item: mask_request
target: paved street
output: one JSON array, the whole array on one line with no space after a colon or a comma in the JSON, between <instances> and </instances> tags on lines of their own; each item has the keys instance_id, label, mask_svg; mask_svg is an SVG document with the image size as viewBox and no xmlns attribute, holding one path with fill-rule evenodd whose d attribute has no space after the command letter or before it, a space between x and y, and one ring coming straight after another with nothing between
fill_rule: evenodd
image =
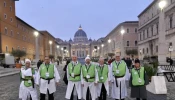
<instances>
[{"instance_id":1,"label":"paved street","mask_svg":"<svg viewBox=\"0 0 175 100\"><path fill-rule=\"evenodd\" d=\"M18 90L20 82L19 81L19 76L17 75L12 75L14 76L9 76L0 78L1 82L0 80L0 98L1 96L0 100L18 100ZM175 83L169 83L167 84L168 88L168 92L167 96L165 95L154 95L150 93L148 93L148 100L175 100ZM54 100L67 100L63 97L65 97L66 87L66 86L61 79L60 85L57 88L57 92L55 94L56 99ZM59 72L62 78L64 72L62 71L62 67L58 67ZM135 99L128 98L125 100L133 100ZM128 89L128 94L130 91L130 89ZM108 100L114 100L112 99L108 98Z\"/></svg>"}]
</instances>

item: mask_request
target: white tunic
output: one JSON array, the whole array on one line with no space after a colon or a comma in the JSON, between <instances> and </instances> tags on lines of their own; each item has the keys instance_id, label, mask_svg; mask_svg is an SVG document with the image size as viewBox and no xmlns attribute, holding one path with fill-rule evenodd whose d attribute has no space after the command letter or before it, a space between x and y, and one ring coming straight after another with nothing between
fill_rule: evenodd
<instances>
[{"instance_id":1,"label":"white tunic","mask_svg":"<svg viewBox=\"0 0 175 100\"><path fill-rule=\"evenodd\" d=\"M96 66L95 69L95 82L86 82L84 78L82 78L82 84L84 84L83 91L83 99L87 100L86 99L86 97L88 86L89 88L92 100L95 100L97 97L97 89L96 91L97 87L96 85L95 87L95 83L98 83L99 79L98 77L98 73L96 69ZM82 76L83 76L83 75L82 74Z\"/></svg>"},{"instance_id":2,"label":"white tunic","mask_svg":"<svg viewBox=\"0 0 175 100\"><path fill-rule=\"evenodd\" d=\"M29 98L31 94L31 96L32 100L38 100L37 96L36 85L34 89L33 86L27 87L24 85L24 81L21 81L19 92L19 98L23 100L27 100L27 98ZM32 69L30 68L29 67L26 71L25 68L21 68L21 74L22 78L25 78L25 76L33 76L33 77L35 81L36 76L36 71L34 75L32 75Z\"/></svg>"},{"instance_id":3,"label":"white tunic","mask_svg":"<svg viewBox=\"0 0 175 100\"><path fill-rule=\"evenodd\" d=\"M107 95L109 95L109 83L110 79L109 81L110 77L109 79L110 75L110 66L108 66L108 77L105 83L104 84L105 88L107 92ZM100 97L102 85L102 83L98 83L97 88L97 96Z\"/></svg>"},{"instance_id":4,"label":"white tunic","mask_svg":"<svg viewBox=\"0 0 175 100\"><path fill-rule=\"evenodd\" d=\"M76 82L70 81L69 80L70 74L69 76L68 65L67 67L67 74L68 84L65 98L67 99L71 99L70 98L73 91L74 93L74 95L78 95L78 99L81 99L82 97L82 90L81 81ZM76 62L75 65L79 63L77 62ZM71 63L73 63L72 61ZM74 91L73 90L74 87ZM81 76L82 78L82 75Z\"/></svg>"},{"instance_id":5,"label":"white tunic","mask_svg":"<svg viewBox=\"0 0 175 100\"><path fill-rule=\"evenodd\" d=\"M39 85L40 89L40 93L45 94L47 94L47 89L49 92L49 94L51 94L55 92L56 90L56 82L59 82L60 78L60 76L56 67L54 65L54 76L55 78L51 80L50 79L50 84L48 84L48 80L41 79L40 76L40 68L42 67L39 68L37 76L36 84Z\"/></svg>"},{"instance_id":6,"label":"white tunic","mask_svg":"<svg viewBox=\"0 0 175 100\"><path fill-rule=\"evenodd\" d=\"M113 70L113 65L111 62L111 73L110 71L111 75L110 73L110 79L112 83L110 84L112 85L111 94L112 98L117 99L124 99L127 95L127 91L126 80L129 80L130 76L129 71L126 64L125 65L126 69L126 73L124 77L120 78L117 79L118 87L116 85L116 81L114 76L113 75L112 68Z\"/></svg>"}]
</instances>

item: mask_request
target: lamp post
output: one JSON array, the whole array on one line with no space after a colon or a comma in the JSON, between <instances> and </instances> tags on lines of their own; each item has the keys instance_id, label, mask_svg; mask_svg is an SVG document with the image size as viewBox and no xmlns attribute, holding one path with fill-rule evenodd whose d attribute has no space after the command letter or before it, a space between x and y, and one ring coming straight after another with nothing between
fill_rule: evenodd
<instances>
[{"instance_id":1,"label":"lamp post","mask_svg":"<svg viewBox=\"0 0 175 100\"><path fill-rule=\"evenodd\" d=\"M57 52L57 56L59 56L59 45L56 46L57 50L56 49Z\"/></svg>"},{"instance_id":2,"label":"lamp post","mask_svg":"<svg viewBox=\"0 0 175 100\"><path fill-rule=\"evenodd\" d=\"M159 17L159 33L158 37L159 35L158 48L158 58L159 64L167 64L166 59L166 57L167 51L165 47L166 45L165 40L166 42L165 36L166 32L165 34L165 16L164 9L166 5L166 0L161 0L159 3L159 7L161 11L160 10Z\"/></svg>"},{"instance_id":3,"label":"lamp post","mask_svg":"<svg viewBox=\"0 0 175 100\"><path fill-rule=\"evenodd\" d=\"M111 50L110 46L111 40L111 39L108 39L108 47L109 49L108 51L110 54Z\"/></svg>"},{"instance_id":4,"label":"lamp post","mask_svg":"<svg viewBox=\"0 0 175 100\"><path fill-rule=\"evenodd\" d=\"M52 41L51 40L49 41L50 47L50 53L52 56Z\"/></svg>"},{"instance_id":5,"label":"lamp post","mask_svg":"<svg viewBox=\"0 0 175 100\"><path fill-rule=\"evenodd\" d=\"M96 48L98 49L98 56L100 56L100 47Z\"/></svg>"},{"instance_id":6,"label":"lamp post","mask_svg":"<svg viewBox=\"0 0 175 100\"><path fill-rule=\"evenodd\" d=\"M142 60L142 50L140 49L139 53L140 51L140 60Z\"/></svg>"},{"instance_id":7,"label":"lamp post","mask_svg":"<svg viewBox=\"0 0 175 100\"><path fill-rule=\"evenodd\" d=\"M102 56L104 56L104 47L103 49L104 45L104 44L101 45L102 49Z\"/></svg>"},{"instance_id":8,"label":"lamp post","mask_svg":"<svg viewBox=\"0 0 175 100\"><path fill-rule=\"evenodd\" d=\"M173 52L173 47L171 45L169 48L170 56L170 60L171 58L171 52Z\"/></svg>"},{"instance_id":9,"label":"lamp post","mask_svg":"<svg viewBox=\"0 0 175 100\"><path fill-rule=\"evenodd\" d=\"M34 31L35 41L35 45L36 47L35 50L36 48L35 53L35 60L39 60L39 52L38 41L38 37L39 33L36 31L35 33Z\"/></svg>"},{"instance_id":10,"label":"lamp post","mask_svg":"<svg viewBox=\"0 0 175 100\"><path fill-rule=\"evenodd\" d=\"M63 52L63 48L61 48L61 50L62 60L63 62L64 57Z\"/></svg>"},{"instance_id":11,"label":"lamp post","mask_svg":"<svg viewBox=\"0 0 175 100\"><path fill-rule=\"evenodd\" d=\"M125 31L122 26L121 30L121 34L122 38L121 37L122 41L121 39L121 46L122 44L121 49L121 56L124 57L124 35Z\"/></svg>"}]
</instances>

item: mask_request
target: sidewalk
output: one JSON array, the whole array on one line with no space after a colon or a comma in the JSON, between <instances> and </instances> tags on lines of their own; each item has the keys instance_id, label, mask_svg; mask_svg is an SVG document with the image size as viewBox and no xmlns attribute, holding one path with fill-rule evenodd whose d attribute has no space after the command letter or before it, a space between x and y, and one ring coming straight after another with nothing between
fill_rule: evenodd
<instances>
[{"instance_id":1,"label":"sidewalk","mask_svg":"<svg viewBox=\"0 0 175 100\"><path fill-rule=\"evenodd\" d=\"M20 69L14 68L6 68L0 67L0 77L10 76L11 75L18 74L20 71Z\"/></svg>"}]
</instances>

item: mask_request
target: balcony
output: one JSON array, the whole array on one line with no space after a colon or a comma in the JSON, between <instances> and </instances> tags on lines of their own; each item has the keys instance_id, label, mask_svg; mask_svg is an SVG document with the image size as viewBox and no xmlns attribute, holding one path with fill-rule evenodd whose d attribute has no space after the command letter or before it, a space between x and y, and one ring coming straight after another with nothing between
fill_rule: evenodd
<instances>
[{"instance_id":1,"label":"balcony","mask_svg":"<svg viewBox=\"0 0 175 100\"><path fill-rule=\"evenodd\" d=\"M166 35L170 35L174 33L175 33L175 27L173 28L172 28L166 31Z\"/></svg>"}]
</instances>

